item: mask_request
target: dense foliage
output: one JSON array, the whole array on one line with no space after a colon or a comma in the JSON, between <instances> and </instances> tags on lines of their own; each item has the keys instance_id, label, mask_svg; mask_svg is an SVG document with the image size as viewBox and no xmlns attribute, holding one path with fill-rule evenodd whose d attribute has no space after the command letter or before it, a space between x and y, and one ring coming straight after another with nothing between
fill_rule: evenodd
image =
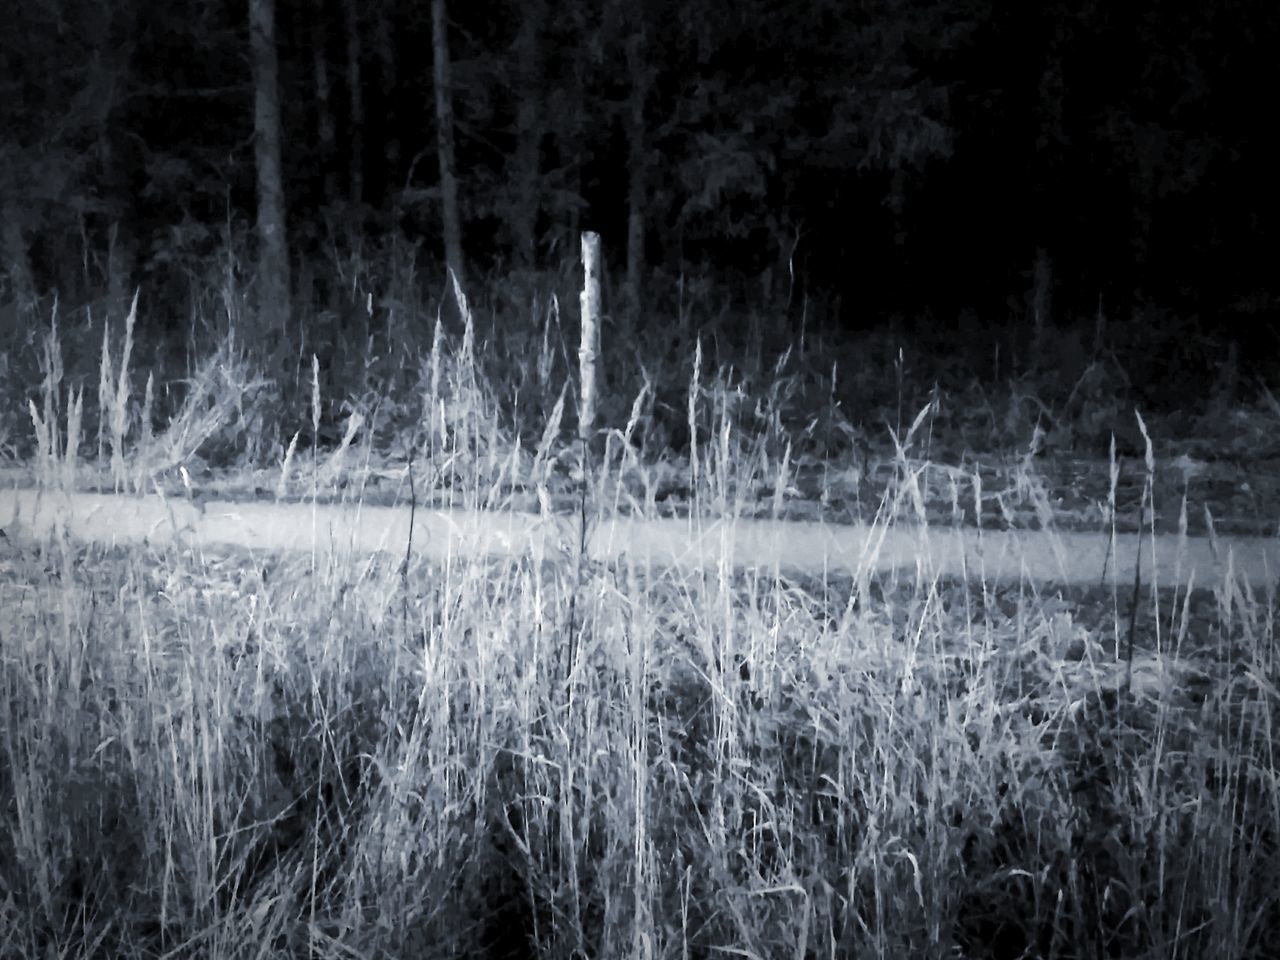
<instances>
[{"instance_id":1,"label":"dense foliage","mask_svg":"<svg viewBox=\"0 0 1280 960\"><path fill-rule=\"evenodd\" d=\"M985 325L1049 314L1059 322L1157 309L1274 352L1271 252L1277 247L1276 146L1253 104L1275 86L1280 7L1248 0L1157 9L1156 3L1000 5L977 0L675 4L670 0L546 1L453 5L449 25L464 248L481 273L562 267L573 255L578 229L599 228L616 265L626 257L629 207L643 212L641 265L652 288L696 270L747 295L808 303L863 326L891 313L946 325L973 314ZM0 215L9 302L43 294L84 301L105 285L175 291L194 259L241 244L255 213L253 98L245 4L57 1L16 4L1 40ZM285 192L294 261L313 264L392 235L420 247L427 274L439 275L441 228L429 5L390 0L280 0L276 12Z\"/></svg>"}]
</instances>

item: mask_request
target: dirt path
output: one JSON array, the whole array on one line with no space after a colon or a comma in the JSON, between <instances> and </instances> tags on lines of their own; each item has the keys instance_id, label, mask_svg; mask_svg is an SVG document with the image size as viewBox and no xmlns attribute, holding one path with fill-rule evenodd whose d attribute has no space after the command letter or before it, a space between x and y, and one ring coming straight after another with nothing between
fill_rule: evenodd
<instances>
[{"instance_id":1,"label":"dirt path","mask_svg":"<svg viewBox=\"0 0 1280 960\"><path fill-rule=\"evenodd\" d=\"M1280 538L1236 535L1204 538L1166 534L1122 536L1112 545L1107 535L1077 531L989 530L961 527L849 524L740 518L732 521L692 518L639 519L620 516L603 520L589 530L588 553L597 561L627 557L646 564L691 569L719 564L724 557L734 569L752 568L810 575L855 575L920 566L926 575L992 582L1023 579L1062 584L1132 583L1134 564L1141 553L1143 583L1217 585L1229 574L1259 589L1273 585L1280 570ZM62 530L74 540L104 544L182 545L205 550L296 551L355 556L377 553L404 554L411 540L414 554L438 560L482 556L531 556L536 560L570 560L579 535L572 517L511 511L445 510L367 505L205 501L156 496L138 497L14 489L0 491L0 528L11 545L44 539Z\"/></svg>"}]
</instances>

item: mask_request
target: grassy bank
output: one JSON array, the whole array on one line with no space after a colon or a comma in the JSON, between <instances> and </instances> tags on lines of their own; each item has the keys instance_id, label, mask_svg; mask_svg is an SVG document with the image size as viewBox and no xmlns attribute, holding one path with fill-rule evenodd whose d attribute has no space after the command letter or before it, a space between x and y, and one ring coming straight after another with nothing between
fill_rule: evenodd
<instances>
[{"instance_id":1,"label":"grassy bank","mask_svg":"<svg viewBox=\"0 0 1280 960\"><path fill-rule=\"evenodd\" d=\"M998 591L910 576L858 585L614 567L600 570L529 561L397 569L352 558L317 567L309 560L89 551L54 542L42 551L4 555L1 931L1 956L716 956L726 950L748 956L1265 956L1280 905L1274 598L1244 598L1225 584L1193 603L1163 595L1161 656L1140 652L1130 693L1119 680L1111 617L1087 628L1070 603L1026 589Z\"/></svg>"},{"instance_id":2,"label":"grassy bank","mask_svg":"<svg viewBox=\"0 0 1280 960\"><path fill-rule=\"evenodd\" d=\"M769 570L658 569L586 562L569 542L556 556L427 565L330 552L321 557L213 556L197 550L89 549L57 538L34 546L0 543L0 956L645 957L1264 957L1280 932L1280 787L1275 601L1230 581L1082 598L1040 589L942 580L926 566L858 581L788 580ZM452 339L438 325L418 353L332 381L308 357L290 383L269 380L230 335L175 383L141 377L123 325L78 360L62 353L66 328L48 327L32 383L25 450L46 485L101 481L143 493L174 472L187 484L210 464L262 477L263 493L357 498L374 465L393 463L413 495L501 508L518 485L542 503L577 489L587 523L618 506L599 497L609 473L638 475L633 511L657 510L656 478L677 469L691 512L731 518L742 489L764 481L781 505L799 459L830 454L851 469L869 453L839 396L842 373L794 353L736 368L698 345L670 372L618 363L596 470L585 485L567 434L573 394L557 319L548 314L523 335L487 340L469 320ZM873 413L901 480L877 522L925 517L905 451L958 442L975 417L916 389L900 359L867 373L890 381ZM1007 407L978 414L1031 445L1053 427L1014 384ZM1021 475L1033 502L1048 505L1029 456Z\"/></svg>"}]
</instances>

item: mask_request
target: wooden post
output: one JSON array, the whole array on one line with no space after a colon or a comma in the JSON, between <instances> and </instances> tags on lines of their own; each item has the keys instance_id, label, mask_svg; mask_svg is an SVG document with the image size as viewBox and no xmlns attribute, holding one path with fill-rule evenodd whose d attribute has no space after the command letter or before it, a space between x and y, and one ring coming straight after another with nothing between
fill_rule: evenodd
<instances>
[{"instance_id":1,"label":"wooden post","mask_svg":"<svg viewBox=\"0 0 1280 960\"><path fill-rule=\"evenodd\" d=\"M581 243L584 280L580 296L581 336L579 354L581 393L579 412L578 433L585 449L589 447L594 425L596 401L596 365L599 349L599 320L601 301L599 268L600 258L600 238L597 233L588 231L582 234Z\"/></svg>"}]
</instances>

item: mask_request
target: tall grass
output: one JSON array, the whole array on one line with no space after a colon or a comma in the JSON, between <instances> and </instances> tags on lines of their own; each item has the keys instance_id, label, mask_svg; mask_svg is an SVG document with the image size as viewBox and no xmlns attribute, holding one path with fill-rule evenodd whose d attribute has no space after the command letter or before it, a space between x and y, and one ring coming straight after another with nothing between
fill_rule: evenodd
<instances>
[{"instance_id":1,"label":"tall grass","mask_svg":"<svg viewBox=\"0 0 1280 960\"><path fill-rule=\"evenodd\" d=\"M337 543L313 556L208 555L198 548L90 548L56 537L39 544L0 540L0 956L643 957L1264 957L1280 931L1280 772L1275 601L1233 581L1145 593L1133 667L1116 663L1121 618L1030 585L945 580L927 566L846 581L735 571L727 556L689 569L650 569L635 559L595 565L566 537L563 555L431 564L354 555ZM658 461L636 442L655 415L648 385L623 404L595 476L575 475L557 439L563 404L531 435L497 413L505 386L486 374L472 319L456 345L439 333L421 359L404 459L414 462L414 496L501 508L517 483L531 486L550 516L557 472L578 486L589 527L619 507L658 513ZM680 412L689 462L682 481L692 523L731 525L756 483L781 505L802 438L784 427L785 364L760 393L696 344ZM357 499L390 420L354 403L326 456L295 457L298 430L320 437L334 408L313 366L309 403L278 415L280 493ZM254 383L234 349L147 443L127 447L126 360L103 375L111 451L135 451L117 475L158 480L137 451L164 449L186 469L188 442L253 417L211 383ZM73 483L82 405L46 373L43 409L30 409L49 476ZM894 485L876 521L927 520L910 449L927 436L930 405L897 435ZM524 374L554 387L554 318Z\"/></svg>"}]
</instances>

